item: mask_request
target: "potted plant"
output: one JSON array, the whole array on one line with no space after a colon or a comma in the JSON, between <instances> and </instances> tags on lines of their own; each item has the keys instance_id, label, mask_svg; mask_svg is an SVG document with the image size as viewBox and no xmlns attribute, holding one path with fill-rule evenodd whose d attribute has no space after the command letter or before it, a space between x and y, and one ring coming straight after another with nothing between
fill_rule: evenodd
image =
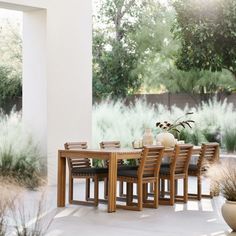
<instances>
[{"instance_id":1,"label":"potted plant","mask_svg":"<svg viewBox=\"0 0 236 236\"><path fill-rule=\"evenodd\" d=\"M223 218L233 231L236 231L236 160L231 159L229 160L225 160L219 163L210 166L208 170L207 171L207 176L210 178L213 189L212 189L214 192L214 188L219 190L223 196L226 200L221 209Z\"/></svg>"},{"instance_id":2,"label":"potted plant","mask_svg":"<svg viewBox=\"0 0 236 236\"><path fill-rule=\"evenodd\" d=\"M174 146L176 142L173 132L176 133L180 133L179 128L179 127L186 128L184 127L188 127L192 128L191 124L195 122L194 121L189 119L185 120L182 120L182 118L187 116L193 114L192 112L189 112L185 114L185 115L178 118L173 122L163 121L165 122L157 122L155 126L162 130L157 136L157 142L159 142L164 146L167 148L169 147L173 147Z\"/></svg>"}]
</instances>

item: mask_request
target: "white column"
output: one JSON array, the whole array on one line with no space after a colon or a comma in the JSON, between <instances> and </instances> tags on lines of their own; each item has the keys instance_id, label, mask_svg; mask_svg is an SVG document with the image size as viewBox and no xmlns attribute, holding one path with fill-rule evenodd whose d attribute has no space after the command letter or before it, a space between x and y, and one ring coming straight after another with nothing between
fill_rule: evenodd
<instances>
[{"instance_id":1,"label":"white column","mask_svg":"<svg viewBox=\"0 0 236 236\"><path fill-rule=\"evenodd\" d=\"M24 12L23 17L23 120L28 128L32 133L34 138L39 141L39 144L42 151L43 156L47 156L47 89L46 82L47 84L46 61L46 10L39 10L37 11Z\"/></svg>"},{"instance_id":2,"label":"white column","mask_svg":"<svg viewBox=\"0 0 236 236\"><path fill-rule=\"evenodd\" d=\"M92 11L92 6L91 1L87 1L69 0L69 4L67 0L52 1L48 8L47 23L47 68L48 72L47 91L47 114L48 130L47 134L48 154L48 174L50 183L55 183L57 166L57 150L63 147L64 142L69 141L77 141L81 140L90 142L91 138L91 133L92 93Z\"/></svg>"},{"instance_id":3,"label":"white column","mask_svg":"<svg viewBox=\"0 0 236 236\"><path fill-rule=\"evenodd\" d=\"M26 124L31 129L47 156L48 170L48 179L50 184L56 184L57 162L57 150L63 147L64 142L69 141L91 141L92 90L92 1L88 0L84 1L80 0L40 0L4 0L0 2L0 7L2 7L24 11L23 50L23 117Z\"/></svg>"}]
</instances>

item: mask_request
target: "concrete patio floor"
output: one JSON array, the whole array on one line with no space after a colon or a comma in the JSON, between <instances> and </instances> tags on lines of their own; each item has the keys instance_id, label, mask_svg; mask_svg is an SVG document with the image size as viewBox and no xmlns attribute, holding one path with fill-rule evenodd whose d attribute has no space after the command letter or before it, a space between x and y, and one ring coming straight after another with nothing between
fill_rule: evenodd
<instances>
[{"instance_id":1,"label":"concrete patio floor","mask_svg":"<svg viewBox=\"0 0 236 236\"><path fill-rule=\"evenodd\" d=\"M93 235L102 236L116 236L121 235L126 236L155 236L153 235L163 236L236 236L225 223L221 215L220 209L224 201L223 197L216 197L213 199L204 199L201 201L190 201L186 204L178 203L173 206L166 206L160 205L158 209L145 209L139 212L118 209L116 213L107 213L105 204L100 204L98 208L85 206L68 205L64 208L56 208L56 187L49 187L47 191L47 202L49 215L54 216L53 220L46 235L49 236L89 236ZM34 202L38 195L38 192L29 192L25 195L28 206ZM84 183L80 183L75 184L76 197L81 197L85 194L81 191L85 188ZM196 186L195 180L190 179L190 189L194 190ZM100 189L103 190L103 182L100 182ZM103 192L101 190L101 198Z\"/></svg>"}]
</instances>

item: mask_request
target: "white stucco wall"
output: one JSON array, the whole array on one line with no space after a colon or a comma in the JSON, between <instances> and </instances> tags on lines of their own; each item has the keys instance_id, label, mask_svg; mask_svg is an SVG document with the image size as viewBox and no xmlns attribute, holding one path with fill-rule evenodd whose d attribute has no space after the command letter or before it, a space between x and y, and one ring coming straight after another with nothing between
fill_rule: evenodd
<instances>
[{"instance_id":1,"label":"white stucco wall","mask_svg":"<svg viewBox=\"0 0 236 236\"><path fill-rule=\"evenodd\" d=\"M92 88L92 6L91 0L59 0L8 0L4 1L0 1L0 7L22 10L24 11L23 36L23 119L39 140L47 156L48 164L48 178L50 184L56 184L57 158L57 150L63 147L63 143L67 141L86 140L91 142Z\"/></svg>"}]
</instances>

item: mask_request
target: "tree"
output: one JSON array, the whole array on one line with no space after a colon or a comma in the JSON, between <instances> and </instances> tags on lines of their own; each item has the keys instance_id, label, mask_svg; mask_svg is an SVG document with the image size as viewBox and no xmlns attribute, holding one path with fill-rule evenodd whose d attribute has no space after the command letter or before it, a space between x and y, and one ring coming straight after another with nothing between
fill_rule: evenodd
<instances>
[{"instance_id":1,"label":"tree","mask_svg":"<svg viewBox=\"0 0 236 236\"><path fill-rule=\"evenodd\" d=\"M176 64L179 69L187 71L194 69L216 71L221 71L225 69L229 70L233 75L236 80L236 1L234 0L175 0L174 5L176 12L176 23L174 29L175 37L181 41L181 47Z\"/></svg>"},{"instance_id":2,"label":"tree","mask_svg":"<svg viewBox=\"0 0 236 236\"><path fill-rule=\"evenodd\" d=\"M94 17L93 46L93 94L94 98L103 98L109 96L113 98L125 97L126 95L134 92L140 87L141 81L138 75L132 72L136 68L138 55L135 43L131 38L130 33L135 30L137 19L137 7L141 5L134 0L105 0L100 4L98 15Z\"/></svg>"},{"instance_id":3,"label":"tree","mask_svg":"<svg viewBox=\"0 0 236 236\"><path fill-rule=\"evenodd\" d=\"M181 46L181 42L178 38L174 38L171 29L175 21L176 13L174 9L170 6L161 10L162 14L155 23L149 22L148 28L150 28L155 36L161 35L162 39L159 45L159 50L154 49L158 47L153 48L147 58L143 61L145 62L138 64L144 66L141 69L145 70L144 75L144 83L142 88L146 92L154 92L167 91L173 93L187 93L194 98L194 94L200 94L203 99L207 99L219 92L229 93L236 88L236 82L230 72L224 69L220 72L213 72L200 70L195 68L188 71L179 70L174 63L179 55L178 52ZM150 27L151 23L154 27ZM142 31L140 34L143 35Z\"/></svg>"},{"instance_id":4,"label":"tree","mask_svg":"<svg viewBox=\"0 0 236 236\"><path fill-rule=\"evenodd\" d=\"M211 97L218 93L229 93L233 91L236 87L236 82L230 72L226 70L220 72L202 71L198 70L182 71L176 68L174 61L174 59L166 56L162 52L156 55L156 59L146 68L146 72L145 83L146 89L151 88L155 90L161 89L173 93L186 93L190 95L194 98L194 94L200 94L202 98L207 100Z\"/></svg>"},{"instance_id":5,"label":"tree","mask_svg":"<svg viewBox=\"0 0 236 236\"><path fill-rule=\"evenodd\" d=\"M22 79L22 38L20 32L20 22L16 20L17 21L10 21L6 19L0 19L1 26L0 33L0 59L1 57L0 66L0 106L7 108L6 107L7 103L12 99L18 96L22 96L22 87L21 83Z\"/></svg>"},{"instance_id":6,"label":"tree","mask_svg":"<svg viewBox=\"0 0 236 236\"><path fill-rule=\"evenodd\" d=\"M161 27L161 30L166 31L161 22L164 20L163 13L165 10L158 0L103 0L98 15L94 19L93 53L94 57L93 64L93 88L94 97L123 97L138 91L143 81L145 70L145 63L148 58L152 57L154 53L160 51L164 41L163 34L154 29Z\"/></svg>"}]
</instances>

